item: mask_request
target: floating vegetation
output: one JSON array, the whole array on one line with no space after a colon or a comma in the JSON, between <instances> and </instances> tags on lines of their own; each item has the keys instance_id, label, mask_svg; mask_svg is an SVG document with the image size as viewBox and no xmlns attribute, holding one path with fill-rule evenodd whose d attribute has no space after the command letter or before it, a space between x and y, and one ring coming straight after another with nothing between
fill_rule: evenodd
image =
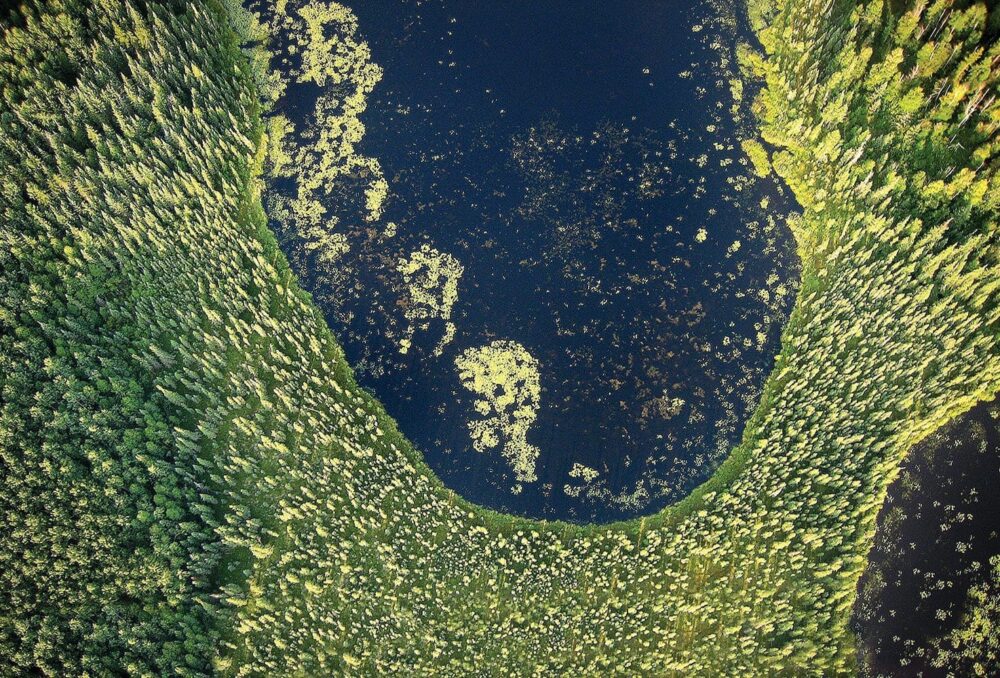
<instances>
[{"instance_id":1,"label":"floating vegetation","mask_svg":"<svg viewBox=\"0 0 1000 678\"><path fill-rule=\"evenodd\" d=\"M411 254L409 258L400 259L397 268L403 279L407 292L404 314L409 324L405 336L400 342L400 353L406 353L411 345L413 333L417 329L428 330L431 318L445 321L444 334L434 350L434 355L441 355L445 346L451 341L455 333L455 326L451 319L452 309L458 297L458 284L464 268L455 257L424 245L421 249Z\"/></svg>"},{"instance_id":2,"label":"floating vegetation","mask_svg":"<svg viewBox=\"0 0 1000 678\"><path fill-rule=\"evenodd\" d=\"M591 483L597 479L600 474L597 470L575 462L568 475L573 478L580 478L586 483Z\"/></svg>"},{"instance_id":3,"label":"floating vegetation","mask_svg":"<svg viewBox=\"0 0 1000 678\"><path fill-rule=\"evenodd\" d=\"M565 484L563 490L566 495L576 498L586 491L590 495L600 494L600 490L595 487L595 482L600 475L600 471L578 463L574 463L568 474L570 478L582 480L582 485Z\"/></svg>"},{"instance_id":4,"label":"floating vegetation","mask_svg":"<svg viewBox=\"0 0 1000 678\"><path fill-rule=\"evenodd\" d=\"M482 453L497 447L508 461L519 483L536 481L535 465L540 449L527 441L529 430L536 418L540 403L539 369L537 361L517 342L501 340L482 347L466 349L455 361L463 386L478 396L474 404L475 411L484 418L468 422L474 449Z\"/></svg>"},{"instance_id":5,"label":"floating vegetation","mask_svg":"<svg viewBox=\"0 0 1000 678\"><path fill-rule=\"evenodd\" d=\"M366 221L375 222L381 218L388 194L388 185L378 161L355 151L366 130L360 118L367 106L369 95L382 76L381 68L371 62L367 45L356 39L357 20L347 7L334 3L312 1L295 3L277 2L269 8L267 25L271 35L277 35L279 26L283 41L268 40L272 63L280 61L281 67L272 69L273 77L268 80L265 92L270 100L280 101L308 85L316 86L318 93L304 123L295 124L287 115L277 114L268 120L268 167L276 190L268 191L266 207L288 237L294 237L297 248L311 259L316 270L330 275L351 246L340 220L328 207L331 201L342 197L344 185L360 182L363 199L360 207Z\"/></svg>"}]
</instances>

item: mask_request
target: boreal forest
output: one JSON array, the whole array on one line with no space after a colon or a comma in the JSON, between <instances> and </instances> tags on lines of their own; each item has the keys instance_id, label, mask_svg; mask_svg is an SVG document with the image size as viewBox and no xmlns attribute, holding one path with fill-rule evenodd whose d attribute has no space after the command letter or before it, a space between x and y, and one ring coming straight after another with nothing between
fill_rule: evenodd
<instances>
[{"instance_id":1,"label":"boreal forest","mask_svg":"<svg viewBox=\"0 0 1000 678\"><path fill-rule=\"evenodd\" d=\"M0 3L0 676L808 676L929 677L1000 676L1000 4L987 0L13 0Z\"/></svg>"}]
</instances>

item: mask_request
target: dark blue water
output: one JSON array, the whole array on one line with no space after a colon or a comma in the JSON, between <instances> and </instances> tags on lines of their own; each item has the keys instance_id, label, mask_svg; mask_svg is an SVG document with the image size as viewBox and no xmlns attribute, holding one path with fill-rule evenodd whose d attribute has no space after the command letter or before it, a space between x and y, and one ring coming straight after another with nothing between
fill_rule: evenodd
<instances>
[{"instance_id":1,"label":"dark blue water","mask_svg":"<svg viewBox=\"0 0 1000 678\"><path fill-rule=\"evenodd\" d=\"M752 135L752 84L743 82L742 101L734 100L735 45L750 38L742 18L730 6L700 2L534 0L530 2L353 0L362 37L385 72L363 117L368 132L357 150L380 161L391 189L385 216L375 225L360 218L356 199L330 200L350 247L331 276L312 276L311 261L287 234L281 239L306 288L314 293L364 386L374 392L445 483L475 503L528 516L602 522L653 512L681 498L712 473L739 438L772 363L797 285L797 262L784 218L795 205L773 178L756 178L738 143ZM525 441L538 449L534 481L520 481L502 451L506 439L484 452L474 450L468 422L484 419L475 410L476 395L460 381L456 357L494 341L518 343L536 363L541 392ZM397 263L425 245L455 258L463 268L452 313L455 335L436 356L447 322L435 317L414 332L408 352L400 353L400 338L408 334L407 295ZM296 86L278 108L303 126L315 86ZM388 222L397 224L395 236L385 237Z\"/></svg>"},{"instance_id":2,"label":"dark blue water","mask_svg":"<svg viewBox=\"0 0 1000 678\"><path fill-rule=\"evenodd\" d=\"M851 627L857 634L863 676L924 676L973 675L970 661L958 672L955 666L935 667L932 643L965 624L970 587L988 584L991 574L990 559L1000 552L1000 510L995 489L1000 483L1000 398L980 405L950 422L911 449L901 465L899 477L889 486L864 575L860 578ZM996 667L986 675L998 675Z\"/></svg>"}]
</instances>

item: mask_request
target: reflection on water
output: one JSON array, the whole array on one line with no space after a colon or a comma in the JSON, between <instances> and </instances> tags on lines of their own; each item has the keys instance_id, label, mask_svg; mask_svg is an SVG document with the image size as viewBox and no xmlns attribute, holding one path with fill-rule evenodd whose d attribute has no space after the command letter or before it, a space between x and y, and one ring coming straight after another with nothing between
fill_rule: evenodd
<instances>
[{"instance_id":1,"label":"reflection on water","mask_svg":"<svg viewBox=\"0 0 1000 678\"><path fill-rule=\"evenodd\" d=\"M312 33L312 48L293 35L291 20L276 32L274 63L294 74L275 110L289 122L287 161L272 180L268 206L284 250L329 320L362 384L374 391L445 483L475 503L534 517L605 521L651 512L681 498L710 475L737 441L768 373L797 287L797 261L785 221L794 204L768 171L766 155L753 142L750 109L755 87L738 74L736 45L748 32L730 7L702 2L470 2L466 0L356 0L357 40L367 42L371 58L359 59L346 14L329 21L310 14L312 3L289 3L284 11ZM341 117L335 140L323 131L323 110ZM344 78L300 76L323 68L346 73ZM326 167L309 176L295 167ZM341 61L323 66L323 53Z\"/></svg>"}]
</instances>

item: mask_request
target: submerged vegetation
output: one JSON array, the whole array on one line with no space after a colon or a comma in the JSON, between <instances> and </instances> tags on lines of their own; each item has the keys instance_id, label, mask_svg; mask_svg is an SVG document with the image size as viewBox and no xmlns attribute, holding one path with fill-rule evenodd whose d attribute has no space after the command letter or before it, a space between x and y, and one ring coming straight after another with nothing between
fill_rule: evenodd
<instances>
[{"instance_id":1,"label":"submerged vegetation","mask_svg":"<svg viewBox=\"0 0 1000 678\"><path fill-rule=\"evenodd\" d=\"M753 16L765 53L744 56L766 87L756 104L774 170L788 182L805 211L793 226L802 262L802 283L777 364L742 441L712 479L680 503L649 518L604 527L517 519L472 506L444 488L374 399L358 387L319 310L301 289L267 227L260 200L265 153L280 147L280 122L259 119L274 85L253 47L241 56L229 16L245 41L261 40L260 27L238 8L217 2L28 1L4 17L0 61L0 163L6 170L0 197L0 641L3 673L179 675L752 675L848 673L857 663L848 619L883 497L908 448L1000 387L997 125L995 18L982 3L781 0L756 6ZM378 219L382 188L374 163L350 163L353 127L322 130L328 152L314 158L267 156L290 171L318 172L288 210L317 230L325 223L315 195L328 171L357 174L367 215ZM314 0L298 15L327 45L298 66L305 78L363 62L358 43L315 27L330 12L350 26L347 10ZM977 652L984 622L974 615L948 642L949 652ZM487 380L533 384L516 352L513 365ZM465 367L474 379L494 362L474 352ZM326 109L358 112L364 101L347 96ZM498 410L515 392L492 392L484 408Z\"/></svg>"}]
</instances>

